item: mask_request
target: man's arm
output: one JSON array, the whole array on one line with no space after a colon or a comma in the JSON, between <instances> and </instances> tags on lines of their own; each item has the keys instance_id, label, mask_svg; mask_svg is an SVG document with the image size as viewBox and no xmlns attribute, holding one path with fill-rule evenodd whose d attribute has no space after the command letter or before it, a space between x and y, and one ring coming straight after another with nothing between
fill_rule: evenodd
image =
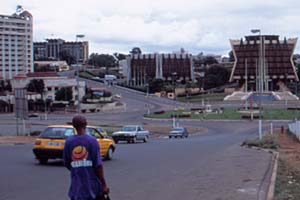
<instances>
[{"instance_id":1,"label":"man's arm","mask_svg":"<svg viewBox=\"0 0 300 200\"><path fill-rule=\"evenodd\" d=\"M109 192L109 190L107 186L104 174L103 164L102 161L100 148L101 148L96 139L95 142L95 152L93 161L95 165L96 175L98 177L102 184L102 191L104 194L108 194Z\"/></svg>"},{"instance_id":2,"label":"man's arm","mask_svg":"<svg viewBox=\"0 0 300 200\"><path fill-rule=\"evenodd\" d=\"M71 166L70 163L71 161L70 156L68 150L68 143L66 142L64 147L63 154L63 159L65 167L69 170L71 170Z\"/></svg>"},{"instance_id":3,"label":"man's arm","mask_svg":"<svg viewBox=\"0 0 300 200\"><path fill-rule=\"evenodd\" d=\"M100 180L102 184L102 189L104 194L108 194L109 192L109 188L107 187L106 180L105 180L103 167L101 164L99 167L98 165L97 172L97 176Z\"/></svg>"}]
</instances>

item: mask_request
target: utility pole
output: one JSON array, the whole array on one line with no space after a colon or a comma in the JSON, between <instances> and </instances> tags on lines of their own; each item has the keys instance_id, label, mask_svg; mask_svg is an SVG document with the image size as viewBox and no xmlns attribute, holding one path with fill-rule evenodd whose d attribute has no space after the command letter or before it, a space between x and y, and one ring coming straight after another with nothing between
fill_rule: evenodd
<instances>
[{"instance_id":1,"label":"utility pole","mask_svg":"<svg viewBox=\"0 0 300 200\"><path fill-rule=\"evenodd\" d=\"M261 30L259 29L254 29L250 31L253 33L259 33L259 39L260 43L259 50L259 71L258 69L259 75L259 91L260 95L259 104L259 138L261 141L262 137L262 96L264 85L263 87L264 80L264 76L263 78L264 73L263 64L264 66L263 55L263 38L261 34Z\"/></svg>"},{"instance_id":2,"label":"utility pole","mask_svg":"<svg viewBox=\"0 0 300 200\"><path fill-rule=\"evenodd\" d=\"M247 63L247 59L245 59L245 86L246 100L245 110L248 110L248 70Z\"/></svg>"},{"instance_id":3,"label":"utility pole","mask_svg":"<svg viewBox=\"0 0 300 200\"><path fill-rule=\"evenodd\" d=\"M86 35L79 34L77 35L76 36L76 44L77 48L76 55L77 53L76 58L76 74L77 90L77 112L79 115L80 111L80 97L79 82L79 63L78 65L79 59L78 60L79 55L79 51L80 49L77 43L78 42L78 38L84 38L85 36Z\"/></svg>"}]
</instances>

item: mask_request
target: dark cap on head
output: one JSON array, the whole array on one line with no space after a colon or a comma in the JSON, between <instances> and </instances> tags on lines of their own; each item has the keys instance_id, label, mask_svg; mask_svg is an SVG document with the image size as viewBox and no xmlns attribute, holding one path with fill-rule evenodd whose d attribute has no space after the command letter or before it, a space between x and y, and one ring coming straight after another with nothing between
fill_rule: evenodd
<instances>
[{"instance_id":1,"label":"dark cap on head","mask_svg":"<svg viewBox=\"0 0 300 200\"><path fill-rule=\"evenodd\" d=\"M73 117L72 121L72 125L76 128L85 128L87 125L87 121L85 117L83 116L78 115L74 117Z\"/></svg>"}]
</instances>

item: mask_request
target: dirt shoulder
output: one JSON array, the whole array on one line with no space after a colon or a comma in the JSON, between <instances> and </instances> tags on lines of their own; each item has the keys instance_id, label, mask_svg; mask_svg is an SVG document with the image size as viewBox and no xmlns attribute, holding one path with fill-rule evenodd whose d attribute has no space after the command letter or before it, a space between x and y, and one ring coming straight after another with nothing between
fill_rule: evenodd
<instances>
[{"instance_id":1,"label":"dirt shoulder","mask_svg":"<svg viewBox=\"0 0 300 200\"><path fill-rule=\"evenodd\" d=\"M29 144L34 143L37 137L33 136L1 136L0 139L0 145L3 144Z\"/></svg>"},{"instance_id":2,"label":"dirt shoulder","mask_svg":"<svg viewBox=\"0 0 300 200\"><path fill-rule=\"evenodd\" d=\"M300 142L293 136L287 133L283 134L279 133L275 136L280 146L279 151L280 154L279 157L277 175L275 190L275 196L274 200L287 200L285 199L294 200L300 200Z\"/></svg>"}]
</instances>

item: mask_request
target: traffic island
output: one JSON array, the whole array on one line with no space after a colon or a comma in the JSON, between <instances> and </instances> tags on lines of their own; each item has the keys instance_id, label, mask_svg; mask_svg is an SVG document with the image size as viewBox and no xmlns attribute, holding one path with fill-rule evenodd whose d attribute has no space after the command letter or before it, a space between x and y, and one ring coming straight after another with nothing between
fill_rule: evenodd
<instances>
[{"instance_id":1,"label":"traffic island","mask_svg":"<svg viewBox=\"0 0 300 200\"><path fill-rule=\"evenodd\" d=\"M300 119L300 110L274 109L264 109L261 113L257 110L247 110L249 111L239 109L235 109L227 108L228 109L220 108L213 108L209 109L197 108L192 108L189 110L179 109L175 109L170 111L160 110L145 116L145 118L152 119L170 119L174 118L198 120L253 120L257 120L261 114L261 118L265 120L285 120Z\"/></svg>"}]
</instances>

